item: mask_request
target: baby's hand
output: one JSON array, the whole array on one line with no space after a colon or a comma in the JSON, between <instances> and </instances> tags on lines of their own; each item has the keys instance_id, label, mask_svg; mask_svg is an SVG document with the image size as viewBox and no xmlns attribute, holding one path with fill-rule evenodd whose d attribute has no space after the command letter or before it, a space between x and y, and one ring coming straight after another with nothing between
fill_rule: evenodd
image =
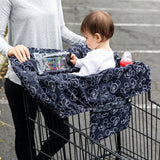
<instances>
[{"instance_id":1,"label":"baby's hand","mask_svg":"<svg viewBox=\"0 0 160 160\"><path fill-rule=\"evenodd\" d=\"M71 54L70 58L72 59L69 61L75 65L77 60L77 57L73 54Z\"/></svg>"}]
</instances>

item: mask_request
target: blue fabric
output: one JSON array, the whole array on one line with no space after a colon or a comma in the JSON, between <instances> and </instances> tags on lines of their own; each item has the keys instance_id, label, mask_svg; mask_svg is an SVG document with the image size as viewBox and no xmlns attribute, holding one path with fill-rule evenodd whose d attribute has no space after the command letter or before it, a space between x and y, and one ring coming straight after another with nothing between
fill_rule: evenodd
<instances>
[{"instance_id":1,"label":"blue fabric","mask_svg":"<svg viewBox=\"0 0 160 160\"><path fill-rule=\"evenodd\" d=\"M14 56L10 58L13 69L21 80L22 84L37 101L44 103L46 107L57 112L62 118L68 117L68 116L87 111L91 111L91 135L94 139L99 140L119 131L127 127L128 126L131 114L131 103L127 101L131 97L141 93L149 91L151 84L150 71L150 67L141 62L135 62L134 65L129 65L125 67L120 67L119 65L120 59L115 51L116 68L111 68L101 72L101 73L83 77L77 76L68 72L78 71L78 68L72 68L62 71L47 71L40 75L37 68L36 62L34 58L33 53L48 54L52 53L57 52L57 50L49 49L40 49L30 48L31 59L21 64ZM67 51L74 53L80 58L84 57L89 50L84 43L77 45L70 48Z\"/></svg>"}]
</instances>

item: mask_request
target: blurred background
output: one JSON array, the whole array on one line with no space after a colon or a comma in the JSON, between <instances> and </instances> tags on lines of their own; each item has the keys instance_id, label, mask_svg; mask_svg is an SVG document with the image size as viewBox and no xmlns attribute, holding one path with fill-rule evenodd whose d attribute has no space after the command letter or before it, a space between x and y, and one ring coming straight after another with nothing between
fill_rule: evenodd
<instances>
[{"instance_id":1,"label":"blurred background","mask_svg":"<svg viewBox=\"0 0 160 160\"><path fill-rule=\"evenodd\" d=\"M159 99L160 91L160 76L159 72L160 66L160 18L160 0L62 0L64 19L67 27L75 33L80 34L80 25L84 17L90 12L96 10L103 10L108 12L111 16L115 24L115 32L113 37L111 40L111 46L113 50L118 52L120 56L126 51L130 51L132 54L133 60L143 62L149 65L151 69L152 86L151 94L152 92L152 99L158 103L160 103L160 97ZM14 147L14 129L11 115L7 100L5 96L3 87L4 79L5 74L7 70L7 59L6 59L0 55L0 157L2 157L2 160L16 160L15 152ZM70 47L65 44L64 43L64 48ZM7 35L6 38L7 41Z\"/></svg>"}]
</instances>

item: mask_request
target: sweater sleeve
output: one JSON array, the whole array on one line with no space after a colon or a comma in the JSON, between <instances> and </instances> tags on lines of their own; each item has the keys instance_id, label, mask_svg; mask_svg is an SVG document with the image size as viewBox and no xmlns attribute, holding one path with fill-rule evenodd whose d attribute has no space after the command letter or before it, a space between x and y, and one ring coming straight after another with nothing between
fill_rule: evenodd
<instances>
[{"instance_id":1,"label":"sweater sleeve","mask_svg":"<svg viewBox=\"0 0 160 160\"><path fill-rule=\"evenodd\" d=\"M70 45L74 45L79 43L85 41L85 38L81 36L76 34L70 30L65 26L63 14L61 0L58 0L59 10L60 24L61 28L62 40L66 43Z\"/></svg>"},{"instance_id":2,"label":"sweater sleeve","mask_svg":"<svg viewBox=\"0 0 160 160\"><path fill-rule=\"evenodd\" d=\"M75 67L81 68L83 65L83 59L78 59L78 57L75 65Z\"/></svg>"},{"instance_id":3,"label":"sweater sleeve","mask_svg":"<svg viewBox=\"0 0 160 160\"><path fill-rule=\"evenodd\" d=\"M10 0L0 0L0 52L1 52L3 56L8 57L8 51L13 47L11 46L5 41L4 37L6 29L7 24L9 19L11 8L11 4Z\"/></svg>"}]
</instances>

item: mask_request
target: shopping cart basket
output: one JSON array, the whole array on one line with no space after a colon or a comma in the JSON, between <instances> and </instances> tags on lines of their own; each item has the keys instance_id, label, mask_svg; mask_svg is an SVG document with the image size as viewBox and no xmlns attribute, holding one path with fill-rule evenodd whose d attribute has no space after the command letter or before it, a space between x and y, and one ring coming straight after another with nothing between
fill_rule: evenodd
<instances>
[{"instance_id":1,"label":"shopping cart basket","mask_svg":"<svg viewBox=\"0 0 160 160\"><path fill-rule=\"evenodd\" d=\"M69 139L62 135L49 128L45 124L44 119L40 108L38 108L38 114L36 120L32 119L26 105L26 112L28 119L28 125L30 128L30 123L34 122L36 126L35 132L34 136L35 146L31 145L31 150L36 150L37 154L41 152L41 147L44 141L49 137L50 131L56 135L55 140L56 143L56 138L60 138L67 142L56 154L52 157L44 152L40 153L51 159L55 160L110 160L114 159L119 160L126 160L130 159L137 160L160 160L160 105L151 100L150 92L133 97L132 100L132 114L129 126L128 128L122 131L112 135L100 141L96 141L90 137L89 112L79 114L69 117L69 121L64 122L69 128L70 137ZM50 113L49 109L47 113Z\"/></svg>"}]
</instances>

